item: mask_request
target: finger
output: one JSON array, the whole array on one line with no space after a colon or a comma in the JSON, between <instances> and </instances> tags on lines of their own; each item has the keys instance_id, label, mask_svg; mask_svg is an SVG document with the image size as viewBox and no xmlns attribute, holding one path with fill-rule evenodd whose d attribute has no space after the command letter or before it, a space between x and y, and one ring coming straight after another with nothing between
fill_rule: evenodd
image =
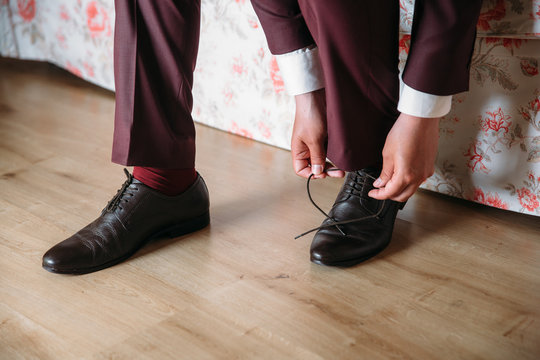
<instances>
[{"instance_id":1,"label":"finger","mask_svg":"<svg viewBox=\"0 0 540 360\"><path fill-rule=\"evenodd\" d=\"M313 179L322 179L326 178L327 174L324 172L321 173L317 175L314 174Z\"/></svg>"},{"instance_id":2,"label":"finger","mask_svg":"<svg viewBox=\"0 0 540 360\"><path fill-rule=\"evenodd\" d=\"M311 168L313 175L320 175L324 174L326 162L326 152L322 143L316 141L308 145L310 157Z\"/></svg>"},{"instance_id":3,"label":"finger","mask_svg":"<svg viewBox=\"0 0 540 360\"><path fill-rule=\"evenodd\" d=\"M298 175L305 178L309 177L311 173L311 170L309 162L309 150L306 144L302 141L298 140L293 137L291 144L291 153L294 171Z\"/></svg>"},{"instance_id":4,"label":"finger","mask_svg":"<svg viewBox=\"0 0 540 360\"><path fill-rule=\"evenodd\" d=\"M338 178L342 178L345 176L345 172L342 170L337 168L332 164L328 162L327 161L326 166L325 172L329 177Z\"/></svg>"},{"instance_id":5,"label":"finger","mask_svg":"<svg viewBox=\"0 0 540 360\"><path fill-rule=\"evenodd\" d=\"M411 184L406 187L406 188L402 190L402 192L393 197L389 198L392 200L400 202L404 202L408 200L410 197L414 195L419 186L420 185L415 184Z\"/></svg>"},{"instance_id":6,"label":"finger","mask_svg":"<svg viewBox=\"0 0 540 360\"><path fill-rule=\"evenodd\" d=\"M293 159L293 167L296 174L302 177L307 178L311 175L311 168L308 161L304 159Z\"/></svg>"},{"instance_id":7,"label":"finger","mask_svg":"<svg viewBox=\"0 0 540 360\"><path fill-rule=\"evenodd\" d=\"M375 181L373 184L374 187L379 188L385 187L394 174L394 165L393 161L389 158L383 160L383 167L379 176Z\"/></svg>"},{"instance_id":8,"label":"finger","mask_svg":"<svg viewBox=\"0 0 540 360\"><path fill-rule=\"evenodd\" d=\"M382 188L372 190L367 194L371 197L380 200L389 199L394 197L401 193L409 184L403 179L403 177L398 174L394 174L390 180L385 184L387 185Z\"/></svg>"}]
</instances>

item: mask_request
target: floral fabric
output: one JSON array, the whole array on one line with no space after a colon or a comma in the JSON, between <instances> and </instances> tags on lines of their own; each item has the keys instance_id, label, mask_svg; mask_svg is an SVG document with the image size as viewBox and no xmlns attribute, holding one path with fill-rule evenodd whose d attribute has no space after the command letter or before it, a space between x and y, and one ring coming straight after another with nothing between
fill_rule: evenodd
<instances>
[{"instance_id":1,"label":"floral fabric","mask_svg":"<svg viewBox=\"0 0 540 360\"><path fill-rule=\"evenodd\" d=\"M479 37L485 37L502 36L508 38L528 38L532 39L540 37L540 0L483 0L483 4L479 19L477 26L477 33ZM410 34L412 25L413 16L414 0L399 0L401 9L400 20L400 31L405 34Z\"/></svg>"},{"instance_id":2,"label":"floral fabric","mask_svg":"<svg viewBox=\"0 0 540 360\"><path fill-rule=\"evenodd\" d=\"M504 209L540 216L540 76L538 72L540 57L540 0L484 0L478 27L478 36L471 65L470 92L454 96L452 111L441 120L439 154L436 165L436 173L424 184L423 188ZM294 111L293 99L285 93L284 84L276 61L267 48L263 32L248 0L202 0L201 40L194 89L194 118L199 122L243 136L288 149ZM114 5L112 0L0 0L0 54L4 56L50 61L93 83L113 90L113 45ZM400 0L401 12L400 67L404 65L409 47L414 0Z\"/></svg>"}]
</instances>

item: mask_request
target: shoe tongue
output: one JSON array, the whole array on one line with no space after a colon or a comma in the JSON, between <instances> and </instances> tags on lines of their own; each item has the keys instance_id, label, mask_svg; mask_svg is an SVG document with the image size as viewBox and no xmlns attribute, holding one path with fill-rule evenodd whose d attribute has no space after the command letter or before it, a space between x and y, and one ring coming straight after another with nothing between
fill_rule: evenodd
<instances>
[{"instance_id":1,"label":"shoe tongue","mask_svg":"<svg viewBox=\"0 0 540 360\"><path fill-rule=\"evenodd\" d=\"M370 199L367 195L369 191L373 189L373 182L375 181L377 174L376 176L374 172L370 172L362 170L355 173L356 176L351 178L352 181L356 181L356 188L361 190L361 194L362 198Z\"/></svg>"},{"instance_id":2,"label":"shoe tongue","mask_svg":"<svg viewBox=\"0 0 540 360\"><path fill-rule=\"evenodd\" d=\"M344 185L344 187L354 187L356 195L355 198L362 203L364 207L374 212L378 211L379 205L379 201L368 196L368 192L374 188L372 184L379 175L381 170L369 168L347 173ZM349 191L342 191L340 197L335 201L345 200L349 198ZM373 178L365 175L367 174L373 177ZM364 182L365 180L365 184L361 184Z\"/></svg>"},{"instance_id":3,"label":"shoe tongue","mask_svg":"<svg viewBox=\"0 0 540 360\"><path fill-rule=\"evenodd\" d=\"M369 167L357 171L361 176L363 172L364 173L367 174L375 178L378 178L379 174L380 176L381 168Z\"/></svg>"}]
</instances>

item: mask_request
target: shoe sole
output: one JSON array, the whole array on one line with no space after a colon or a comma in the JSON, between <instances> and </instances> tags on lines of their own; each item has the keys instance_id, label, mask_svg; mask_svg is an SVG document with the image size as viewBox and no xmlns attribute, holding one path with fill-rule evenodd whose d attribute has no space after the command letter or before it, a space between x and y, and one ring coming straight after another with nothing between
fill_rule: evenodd
<instances>
[{"instance_id":1,"label":"shoe sole","mask_svg":"<svg viewBox=\"0 0 540 360\"><path fill-rule=\"evenodd\" d=\"M311 257L310 261L318 265L326 266L339 267L351 267L360 263L368 260L374 257L386 249L390 242L389 241L386 245L377 252L371 255L358 258L345 260L341 261L332 261L326 262L323 260L315 259Z\"/></svg>"},{"instance_id":2,"label":"shoe sole","mask_svg":"<svg viewBox=\"0 0 540 360\"><path fill-rule=\"evenodd\" d=\"M189 234L202 229L209 225L210 221L209 211L205 213L205 214L181 223L179 223L159 231L150 236L131 252L127 254L103 264L93 267L88 268L66 269L56 268L44 265L41 267L50 272L60 274L70 274L79 275L98 271L113 266L126 260L151 241L157 238L162 238L164 237L173 238Z\"/></svg>"},{"instance_id":3,"label":"shoe sole","mask_svg":"<svg viewBox=\"0 0 540 360\"><path fill-rule=\"evenodd\" d=\"M360 258L341 261L329 262L325 262L321 260L311 258L310 261L318 265L333 267L351 267L360 263L366 261L379 254L381 252L379 252L372 255Z\"/></svg>"}]
</instances>

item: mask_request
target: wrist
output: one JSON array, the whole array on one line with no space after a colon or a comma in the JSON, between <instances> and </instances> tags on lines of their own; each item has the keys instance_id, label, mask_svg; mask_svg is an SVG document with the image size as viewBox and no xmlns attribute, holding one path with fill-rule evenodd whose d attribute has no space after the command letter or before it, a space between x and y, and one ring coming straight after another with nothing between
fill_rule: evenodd
<instances>
[{"instance_id":1,"label":"wrist","mask_svg":"<svg viewBox=\"0 0 540 360\"><path fill-rule=\"evenodd\" d=\"M302 94L298 94L294 96L296 102L308 102L312 101L316 99L321 99L319 98L324 97L325 91L324 87L320 89L308 92Z\"/></svg>"},{"instance_id":2,"label":"wrist","mask_svg":"<svg viewBox=\"0 0 540 360\"><path fill-rule=\"evenodd\" d=\"M401 114L398 119L401 119L406 121L409 123L417 124L425 126L434 126L439 124L441 118L439 117L422 117L401 113Z\"/></svg>"},{"instance_id":3,"label":"wrist","mask_svg":"<svg viewBox=\"0 0 540 360\"><path fill-rule=\"evenodd\" d=\"M295 95L295 102L297 107L307 107L305 106L311 107L316 106L323 109L326 107L325 90L324 88L306 93Z\"/></svg>"}]
</instances>

